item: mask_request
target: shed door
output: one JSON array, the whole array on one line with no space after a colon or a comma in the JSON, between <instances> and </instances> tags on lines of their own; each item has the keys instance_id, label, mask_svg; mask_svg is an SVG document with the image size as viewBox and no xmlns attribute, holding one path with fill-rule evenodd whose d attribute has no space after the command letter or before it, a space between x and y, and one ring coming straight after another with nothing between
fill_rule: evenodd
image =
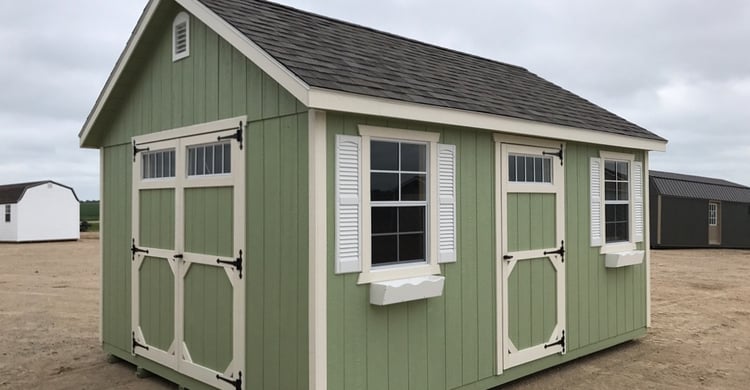
<instances>
[{"instance_id":1,"label":"shed door","mask_svg":"<svg viewBox=\"0 0 750 390\"><path fill-rule=\"evenodd\" d=\"M710 245L721 245L721 211L719 202L708 202L708 219L709 223L708 230L709 235L708 240Z\"/></svg>"},{"instance_id":2,"label":"shed door","mask_svg":"<svg viewBox=\"0 0 750 390\"><path fill-rule=\"evenodd\" d=\"M501 192L501 241L498 261L501 323L500 350L501 370L523 364L546 356L565 352L565 282L564 245L564 175L561 158L553 154L561 149L502 144L499 165Z\"/></svg>"},{"instance_id":3,"label":"shed door","mask_svg":"<svg viewBox=\"0 0 750 390\"><path fill-rule=\"evenodd\" d=\"M239 140L227 138L236 132L237 128L162 141L135 138L134 148L140 149L134 160L133 224L132 311L133 353L147 358L220 389L243 388L245 310L244 301L246 272L244 246L244 154Z\"/></svg>"}]
</instances>

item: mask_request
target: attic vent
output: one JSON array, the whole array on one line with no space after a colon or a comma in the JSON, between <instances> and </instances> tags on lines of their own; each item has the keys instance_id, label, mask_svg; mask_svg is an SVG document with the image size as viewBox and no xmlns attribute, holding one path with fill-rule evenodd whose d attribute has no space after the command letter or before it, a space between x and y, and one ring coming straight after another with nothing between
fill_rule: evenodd
<instances>
[{"instance_id":1,"label":"attic vent","mask_svg":"<svg viewBox=\"0 0 750 390\"><path fill-rule=\"evenodd\" d=\"M176 17L173 23L173 61L177 61L188 56L189 54L189 15L185 12L181 12Z\"/></svg>"}]
</instances>

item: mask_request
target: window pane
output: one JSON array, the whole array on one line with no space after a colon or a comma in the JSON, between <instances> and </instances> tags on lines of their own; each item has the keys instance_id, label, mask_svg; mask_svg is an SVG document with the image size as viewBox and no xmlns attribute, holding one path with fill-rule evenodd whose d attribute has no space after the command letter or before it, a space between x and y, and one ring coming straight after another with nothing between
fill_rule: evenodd
<instances>
[{"instance_id":1,"label":"window pane","mask_svg":"<svg viewBox=\"0 0 750 390\"><path fill-rule=\"evenodd\" d=\"M147 154L143 154L141 159L142 165L142 178L145 179L151 178L149 176L150 172L148 162L149 162L149 158Z\"/></svg>"},{"instance_id":2,"label":"window pane","mask_svg":"<svg viewBox=\"0 0 750 390\"><path fill-rule=\"evenodd\" d=\"M525 180L527 182L533 182L534 180L534 168L533 164L534 158L532 157L525 157L526 162L525 163L526 167Z\"/></svg>"},{"instance_id":3,"label":"window pane","mask_svg":"<svg viewBox=\"0 0 750 390\"><path fill-rule=\"evenodd\" d=\"M158 178L164 177L164 162L163 153L159 152L155 153L156 161L156 176L154 177L160 177Z\"/></svg>"},{"instance_id":4,"label":"window pane","mask_svg":"<svg viewBox=\"0 0 750 390\"><path fill-rule=\"evenodd\" d=\"M209 145L205 147L205 174L215 174L213 163L214 159L213 152L213 147Z\"/></svg>"},{"instance_id":5,"label":"window pane","mask_svg":"<svg viewBox=\"0 0 750 390\"><path fill-rule=\"evenodd\" d=\"M401 174L401 201L421 201L426 200L426 174Z\"/></svg>"},{"instance_id":6,"label":"window pane","mask_svg":"<svg viewBox=\"0 0 750 390\"><path fill-rule=\"evenodd\" d=\"M214 146L214 156L213 163L214 169L216 174L226 173L223 168L223 160L222 156L223 150L223 145L219 144Z\"/></svg>"},{"instance_id":7,"label":"window pane","mask_svg":"<svg viewBox=\"0 0 750 390\"><path fill-rule=\"evenodd\" d=\"M549 158L546 158L542 161L544 161L543 176L543 182L547 183L551 183L552 182L551 177L551 161L553 161Z\"/></svg>"},{"instance_id":8,"label":"window pane","mask_svg":"<svg viewBox=\"0 0 750 390\"><path fill-rule=\"evenodd\" d=\"M607 181L606 183L605 181L605 200L617 200L617 183L615 182L611 182Z\"/></svg>"},{"instance_id":9,"label":"window pane","mask_svg":"<svg viewBox=\"0 0 750 390\"><path fill-rule=\"evenodd\" d=\"M513 182L517 181L516 176L516 156L510 155L509 158L509 164L508 162L509 170L509 181Z\"/></svg>"},{"instance_id":10,"label":"window pane","mask_svg":"<svg viewBox=\"0 0 750 390\"><path fill-rule=\"evenodd\" d=\"M408 234L399 236L399 261L420 261L425 259L425 246L424 233L420 234Z\"/></svg>"},{"instance_id":11,"label":"window pane","mask_svg":"<svg viewBox=\"0 0 750 390\"><path fill-rule=\"evenodd\" d=\"M149 171L150 169L149 177L151 178L155 178L158 176L157 175L156 154L151 153L153 154L149 154Z\"/></svg>"},{"instance_id":12,"label":"window pane","mask_svg":"<svg viewBox=\"0 0 750 390\"><path fill-rule=\"evenodd\" d=\"M399 144L393 142L371 141L371 170L398 170L399 163L398 156Z\"/></svg>"},{"instance_id":13,"label":"window pane","mask_svg":"<svg viewBox=\"0 0 750 390\"><path fill-rule=\"evenodd\" d=\"M402 143L401 146L401 171L411 171L426 172L427 157L426 156L426 145Z\"/></svg>"},{"instance_id":14,"label":"window pane","mask_svg":"<svg viewBox=\"0 0 750 390\"><path fill-rule=\"evenodd\" d=\"M196 170L195 174L198 175L204 175L205 173L205 169L204 148L202 147L197 147L196 150Z\"/></svg>"},{"instance_id":15,"label":"window pane","mask_svg":"<svg viewBox=\"0 0 750 390\"><path fill-rule=\"evenodd\" d=\"M384 236L373 236L371 241L372 263L374 265L389 263L393 263L397 261L398 248L397 235L388 235Z\"/></svg>"},{"instance_id":16,"label":"window pane","mask_svg":"<svg viewBox=\"0 0 750 390\"><path fill-rule=\"evenodd\" d=\"M543 159L541 158L535 158L534 161L534 182L542 182L543 180L543 167L542 163Z\"/></svg>"},{"instance_id":17,"label":"window pane","mask_svg":"<svg viewBox=\"0 0 750 390\"><path fill-rule=\"evenodd\" d=\"M170 177L175 177L175 152L176 151L172 150L169 152L170 160Z\"/></svg>"},{"instance_id":18,"label":"window pane","mask_svg":"<svg viewBox=\"0 0 750 390\"><path fill-rule=\"evenodd\" d=\"M605 180L616 180L616 162L612 161L605 161Z\"/></svg>"},{"instance_id":19,"label":"window pane","mask_svg":"<svg viewBox=\"0 0 750 390\"><path fill-rule=\"evenodd\" d=\"M516 163L517 181L522 182L526 181L526 176L525 171L526 173L525 162L525 158L521 156L517 156L516 161Z\"/></svg>"},{"instance_id":20,"label":"window pane","mask_svg":"<svg viewBox=\"0 0 750 390\"><path fill-rule=\"evenodd\" d=\"M399 175L396 173L371 173L371 201L398 201L399 181Z\"/></svg>"},{"instance_id":21,"label":"window pane","mask_svg":"<svg viewBox=\"0 0 750 390\"><path fill-rule=\"evenodd\" d=\"M398 209L399 222L398 231L401 232L425 232L425 206L419 206L417 207L402 207Z\"/></svg>"},{"instance_id":22,"label":"window pane","mask_svg":"<svg viewBox=\"0 0 750 390\"><path fill-rule=\"evenodd\" d=\"M628 180L628 163L626 162L617 162L617 180Z\"/></svg>"},{"instance_id":23,"label":"window pane","mask_svg":"<svg viewBox=\"0 0 750 390\"><path fill-rule=\"evenodd\" d=\"M629 199L628 188L628 182L618 182L617 185L618 194L617 197L618 200L627 200Z\"/></svg>"},{"instance_id":24,"label":"window pane","mask_svg":"<svg viewBox=\"0 0 750 390\"><path fill-rule=\"evenodd\" d=\"M397 221L398 209L395 207L373 207L371 215L372 218L371 227L372 234L392 233L396 233L398 228Z\"/></svg>"},{"instance_id":25,"label":"window pane","mask_svg":"<svg viewBox=\"0 0 750 390\"><path fill-rule=\"evenodd\" d=\"M229 143L227 143L223 145L223 154L224 168L223 172L226 173L231 173L231 147Z\"/></svg>"}]
</instances>

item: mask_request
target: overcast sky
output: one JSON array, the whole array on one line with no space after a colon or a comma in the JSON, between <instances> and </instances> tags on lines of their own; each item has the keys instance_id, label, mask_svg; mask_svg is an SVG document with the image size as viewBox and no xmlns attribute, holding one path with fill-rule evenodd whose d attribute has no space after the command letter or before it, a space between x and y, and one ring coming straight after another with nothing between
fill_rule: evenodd
<instances>
[{"instance_id":1,"label":"overcast sky","mask_svg":"<svg viewBox=\"0 0 750 390\"><path fill-rule=\"evenodd\" d=\"M628 1L574 0L563 1L407 0L354 1L350 0L281 0L285 4L446 47L521 66L670 140L667 153L652 152L651 168L715 177L750 185L750 4L743 0L632 0ZM79 149L77 135L147 1L143 0L6 0L0 8L0 184L49 178L73 186L81 199L98 199L98 151Z\"/></svg>"}]
</instances>

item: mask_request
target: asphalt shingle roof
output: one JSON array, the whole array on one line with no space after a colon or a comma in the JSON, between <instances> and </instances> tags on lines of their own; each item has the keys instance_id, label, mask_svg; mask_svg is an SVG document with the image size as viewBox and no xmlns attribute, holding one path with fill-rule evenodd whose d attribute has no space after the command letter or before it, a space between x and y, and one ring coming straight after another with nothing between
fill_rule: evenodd
<instances>
[{"instance_id":1,"label":"asphalt shingle roof","mask_svg":"<svg viewBox=\"0 0 750 390\"><path fill-rule=\"evenodd\" d=\"M314 87L442 107L486 113L655 140L664 139L534 74L523 68L443 48L269 2L254 0L199 0L207 7L245 35L306 83Z\"/></svg>"},{"instance_id":2,"label":"asphalt shingle roof","mask_svg":"<svg viewBox=\"0 0 750 390\"><path fill-rule=\"evenodd\" d=\"M26 189L42 184L46 183L48 181L35 181L37 182L18 183L14 184L0 185L0 204L13 204L17 203L21 198L26 190Z\"/></svg>"},{"instance_id":3,"label":"asphalt shingle roof","mask_svg":"<svg viewBox=\"0 0 750 390\"><path fill-rule=\"evenodd\" d=\"M714 200L721 201L745 203L750 203L750 188L739 184L719 179L650 170L649 173L653 186L652 190L662 195L686 198Z\"/></svg>"}]
</instances>

